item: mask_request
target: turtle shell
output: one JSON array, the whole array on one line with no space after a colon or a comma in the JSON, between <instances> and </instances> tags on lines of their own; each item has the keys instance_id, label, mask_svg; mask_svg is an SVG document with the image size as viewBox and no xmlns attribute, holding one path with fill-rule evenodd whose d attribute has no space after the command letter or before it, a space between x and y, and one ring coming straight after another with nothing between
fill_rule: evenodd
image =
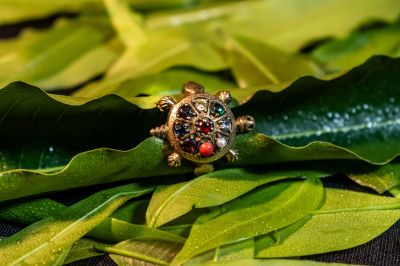
<instances>
[{"instance_id":1,"label":"turtle shell","mask_svg":"<svg viewBox=\"0 0 400 266\"><path fill-rule=\"evenodd\" d=\"M170 143L174 148L176 152L186 159L198 163L209 163L217 160L225 155L229 150L233 144L236 132L236 126L233 114L228 106L213 95L207 94L194 94L186 97L176 104L170 111L167 123L168 127L168 132L167 137Z\"/></svg>"}]
</instances>

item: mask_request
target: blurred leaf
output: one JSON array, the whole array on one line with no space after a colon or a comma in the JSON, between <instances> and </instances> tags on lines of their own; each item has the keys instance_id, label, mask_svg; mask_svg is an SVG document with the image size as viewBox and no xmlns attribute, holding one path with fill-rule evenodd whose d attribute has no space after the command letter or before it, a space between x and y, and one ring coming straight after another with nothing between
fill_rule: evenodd
<instances>
[{"instance_id":1,"label":"blurred leaf","mask_svg":"<svg viewBox=\"0 0 400 266\"><path fill-rule=\"evenodd\" d=\"M10 237L0 242L0 254L2 258L2 263L7 264L51 264L58 260L60 255L69 249L73 243L79 239L90 230L100 223L116 209L129 199L143 195L152 191L151 187L142 187L136 184L130 184L99 192L70 207L65 211L53 217L48 218L29 226Z\"/></svg>"},{"instance_id":2,"label":"blurred leaf","mask_svg":"<svg viewBox=\"0 0 400 266\"><path fill-rule=\"evenodd\" d=\"M222 54L212 43L210 39L216 39L215 33L211 30L200 27L186 27L182 28L174 28L149 33L147 41L141 45L128 49L109 70L105 77L101 80L90 84L75 93L76 96L85 97L96 97L112 93L124 81L143 76L158 73L171 67L180 66L190 66L207 71L217 71L226 69L228 67Z\"/></svg>"},{"instance_id":3,"label":"blurred leaf","mask_svg":"<svg viewBox=\"0 0 400 266\"><path fill-rule=\"evenodd\" d=\"M73 12L82 11L86 9L89 5L98 2L91 0L76 0L72 1L68 0L56 0L58 1L40 0L33 1L27 0L1 0L0 5L0 24L9 24L27 20L30 20L44 18L52 14ZM99 4L91 5L92 10L99 10Z\"/></svg>"},{"instance_id":4,"label":"blurred leaf","mask_svg":"<svg viewBox=\"0 0 400 266\"><path fill-rule=\"evenodd\" d=\"M41 86L45 89L51 90L76 86L104 72L116 58L120 53L118 45L115 41L110 41L112 34L111 29L107 23L101 19L87 18L82 18L77 20L68 22L62 21L46 32L41 32L33 38L31 38L32 34L26 36L26 34L21 36L21 41L27 42L23 45L13 48L11 53L4 54L0 60L0 82L1 86L16 80L23 80L30 83Z\"/></svg>"},{"instance_id":5,"label":"blurred leaf","mask_svg":"<svg viewBox=\"0 0 400 266\"><path fill-rule=\"evenodd\" d=\"M387 26L382 28L374 29L366 31L356 32L343 39L334 40L320 46L312 52L313 57L317 60L327 69L332 72L346 70L361 64L371 56L377 54L383 54L391 56L396 56L397 49L400 47L400 24L398 21L396 24Z\"/></svg>"},{"instance_id":6,"label":"blurred leaf","mask_svg":"<svg viewBox=\"0 0 400 266\"><path fill-rule=\"evenodd\" d=\"M194 208L202 208L220 205L248 192L253 189L264 184L287 178L304 177L322 177L330 174L319 171L299 169L290 170L288 169L273 171L234 168L213 172L196 178L190 181L158 188L153 195L146 213L147 224L152 227L158 227L188 212Z\"/></svg>"},{"instance_id":7,"label":"blurred leaf","mask_svg":"<svg viewBox=\"0 0 400 266\"><path fill-rule=\"evenodd\" d=\"M264 0L260 1L246 1L238 2L226 1L221 4L217 1L200 8L174 12L168 11L152 14L145 23L151 28L174 27L184 24L199 22L216 19L219 27L233 35L239 35L263 42L285 51L295 52L312 41L328 37L339 37L347 35L349 31L370 19L390 21L396 20L400 12L400 7L397 0L384 0L380 1L370 0L355 0L350 2L346 0L327 0L323 1L305 0Z\"/></svg>"},{"instance_id":8,"label":"blurred leaf","mask_svg":"<svg viewBox=\"0 0 400 266\"><path fill-rule=\"evenodd\" d=\"M291 257L322 253L345 249L360 245L367 242L381 234L400 219L400 202L398 199L373 195L369 194L328 188L326 192L326 201L320 210L312 212L310 216L305 218L306 222L300 221L302 224L299 228L296 223L285 228L278 230L273 234L273 238L277 242L272 245L269 241L264 244L262 236L256 243L256 257L266 258L283 257ZM295 231L289 233L287 231Z\"/></svg>"},{"instance_id":9,"label":"blurred leaf","mask_svg":"<svg viewBox=\"0 0 400 266\"><path fill-rule=\"evenodd\" d=\"M118 35L121 40L127 48L136 46L142 43L146 40L146 36L141 24L141 19L140 15L131 10L127 1L125 0L103 0L104 4L106 7L111 21L115 29L118 33Z\"/></svg>"},{"instance_id":10,"label":"blurred leaf","mask_svg":"<svg viewBox=\"0 0 400 266\"><path fill-rule=\"evenodd\" d=\"M183 248L173 260L172 265L180 265L192 257L205 251L224 245L268 233L288 225L303 217L308 213L318 208L323 196L323 189L322 185L318 179L308 179L304 181L290 182L283 182L270 186L265 187L238 199L225 207L222 214L205 222L196 222L193 226L188 239Z\"/></svg>"},{"instance_id":11,"label":"blurred leaf","mask_svg":"<svg viewBox=\"0 0 400 266\"><path fill-rule=\"evenodd\" d=\"M172 259L182 246L179 244L169 242L146 240L126 240L115 245L111 248L106 249L106 251L111 252L110 257L116 262L118 266L129 265L168 265L168 262L172 260ZM157 261L161 263L153 263ZM147 260L143 258L150 258Z\"/></svg>"},{"instance_id":12,"label":"blurred leaf","mask_svg":"<svg viewBox=\"0 0 400 266\"><path fill-rule=\"evenodd\" d=\"M132 79L127 80L114 89L113 89L112 93L124 97L132 97L143 94L152 95L161 95L159 96L179 94L182 92L182 86L185 82L190 80L195 81L203 85L208 91L213 90L217 90L228 89L237 87L235 83L213 73L202 72L185 68L176 68L174 69L170 69L157 74L147 75ZM82 94L79 91L77 95Z\"/></svg>"},{"instance_id":13,"label":"blurred leaf","mask_svg":"<svg viewBox=\"0 0 400 266\"><path fill-rule=\"evenodd\" d=\"M390 194L391 194L397 198L400 198L400 186L397 186L393 187L393 188L389 190Z\"/></svg>"},{"instance_id":14,"label":"blurred leaf","mask_svg":"<svg viewBox=\"0 0 400 266\"><path fill-rule=\"evenodd\" d=\"M102 2L99 0L59 0L55 1L43 0L37 0L33 1L29 0L1 0L0 5L0 24L7 24L30 20L46 18L48 16L67 13L102 13L104 8ZM127 0L129 4L133 6L134 8L146 11L161 8L183 8L197 3L200 0L145 0L147 1L139 0Z\"/></svg>"},{"instance_id":15,"label":"blurred leaf","mask_svg":"<svg viewBox=\"0 0 400 266\"><path fill-rule=\"evenodd\" d=\"M247 87L270 84L277 84L281 82L294 80L299 77L309 75L319 76L323 74L312 61L303 56L286 53L270 46L247 38L236 37L236 38L228 38L228 56L230 59L231 69L240 87Z\"/></svg>"}]
</instances>

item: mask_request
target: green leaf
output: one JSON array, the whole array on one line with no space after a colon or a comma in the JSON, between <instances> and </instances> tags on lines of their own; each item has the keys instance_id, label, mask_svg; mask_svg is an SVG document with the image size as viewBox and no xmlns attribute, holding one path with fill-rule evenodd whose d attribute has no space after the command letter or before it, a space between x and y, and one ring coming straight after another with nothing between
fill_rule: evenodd
<instances>
[{"instance_id":1,"label":"green leaf","mask_svg":"<svg viewBox=\"0 0 400 266\"><path fill-rule=\"evenodd\" d=\"M256 243L256 256L261 258L290 257L322 253L345 249L357 246L367 242L381 234L397 221L400 219L400 203L399 199L392 198L356 192L334 189L327 189L326 194L326 200L321 209L313 212L302 221L277 231L272 235L276 242L271 245L270 241L264 242L262 236Z\"/></svg>"},{"instance_id":2,"label":"green leaf","mask_svg":"<svg viewBox=\"0 0 400 266\"><path fill-rule=\"evenodd\" d=\"M12 199L46 192L134 178L192 172L188 164L176 169L169 168L165 161L163 140L150 138L137 145L148 136L150 128L163 124L165 117L156 109L141 109L137 105L148 108L154 104L155 99L151 97L140 97L127 100L111 95L92 101L79 98L47 95L38 89L21 83L13 83L0 91L0 134L1 148L0 152L1 184L0 200ZM284 90L276 93L259 91L249 100L252 90L234 94L243 96L239 102L247 102L233 109L235 115L249 114L255 116L257 123L256 130L268 134L245 134L237 136L234 147L240 151L241 155L236 166L258 165L293 161L339 159L356 159L375 164L386 164L399 154L399 127L397 103L400 99L399 70L400 60L383 57L375 57L363 65L334 80L324 81L311 78L301 78ZM16 123L22 116L27 123ZM38 170L15 170L15 168L29 168ZM29 183L33 184L30 190L25 189ZM228 166L221 162L220 169Z\"/></svg>"},{"instance_id":3,"label":"green leaf","mask_svg":"<svg viewBox=\"0 0 400 266\"><path fill-rule=\"evenodd\" d=\"M264 184L287 178L304 177L322 177L330 174L325 172L301 169L287 170L286 169L273 171L269 170L257 170L234 168L213 172L196 178L190 181L158 188L153 195L146 213L147 224L152 227L158 227L188 212L194 208L202 208L220 205L248 192L253 189Z\"/></svg>"},{"instance_id":4,"label":"green leaf","mask_svg":"<svg viewBox=\"0 0 400 266\"><path fill-rule=\"evenodd\" d=\"M381 194L387 191L400 184L400 165L396 162L391 163L380 167L374 166L370 166L364 165L364 167L358 167L356 171L347 171L346 174L347 176L360 185L369 187Z\"/></svg>"},{"instance_id":5,"label":"green leaf","mask_svg":"<svg viewBox=\"0 0 400 266\"><path fill-rule=\"evenodd\" d=\"M254 254L254 239L249 239L243 241L231 244L226 245L219 247L214 250L203 253L195 257L188 261L183 265L187 266L196 265L201 265L211 263L217 264L218 263L222 264L239 260L253 258Z\"/></svg>"},{"instance_id":6,"label":"green leaf","mask_svg":"<svg viewBox=\"0 0 400 266\"><path fill-rule=\"evenodd\" d=\"M2 188L0 194L0 201L12 199L54 191L62 190L102 183L107 183L127 179L156 176L163 174L169 174L187 172L191 171L189 167L175 168L170 168L165 161L163 150L163 142L155 138L150 138L135 148L126 152L116 151L108 149L100 149L80 154L73 158L66 168L58 172L49 174L38 171L22 170L18 170L3 172L0 176L0 187ZM29 191L25 188L30 185Z\"/></svg>"},{"instance_id":7,"label":"green leaf","mask_svg":"<svg viewBox=\"0 0 400 266\"><path fill-rule=\"evenodd\" d=\"M84 259L99 256L105 254L100 252L99 252L93 247L102 245L107 246L111 246L111 244L107 244L87 238L81 238L72 245L66 258L64 262L64 264L72 263L73 262Z\"/></svg>"},{"instance_id":8,"label":"green leaf","mask_svg":"<svg viewBox=\"0 0 400 266\"><path fill-rule=\"evenodd\" d=\"M400 45L400 22L394 23L396 24L380 28L366 31L358 31L349 35L343 39L334 40L320 46L312 52L312 56L327 69L332 72L346 70L361 64L371 56L377 54L383 54L391 56L396 56L397 49Z\"/></svg>"},{"instance_id":9,"label":"green leaf","mask_svg":"<svg viewBox=\"0 0 400 266\"><path fill-rule=\"evenodd\" d=\"M153 238L161 240L171 242L182 243L186 240L184 238L177 235L152 228L142 225L138 225L129 223L115 219L111 218L112 219L107 219L93 229L87 235L98 239L106 241L115 242L123 241L127 239L142 238Z\"/></svg>"},{"instance_id":10,"label":"green leaf","mask_svg":"<svg viewBox=\"0 0 400 266\"><path fill-rule=\"evenodd\" d=\"M397 0L384 0L380 1L370 0L355 0L350 2L346 0L327 0L323 1L303 0L263 0L265 1L239 2L228 1L223 4L215 3L194 9L172 12L166 11L151 15L146 23L150 28L173 27L185 24L217 19L219 27L233 35L239 35L263 42L286 51L292 52L297 51L305 45L313 41L328 37L339 37L347 35L349 31L370 19L390 21L397 19L400 9Z\"/></svg>"},{"instance_id":11,"label":"green leaf","mask_svg":"<svg viewBox=\"0 0 400 266\"><path fill-rule=\"evenodd\" d=\"M124 220L112 218L107 218L85 235L108 242L112 242L114 243L129 239L144 238L153 238L166 241L181 243L186 239L174 234L137 224L130 223L131 217L136 215L138 217L141 213L134 211L138 204L134 202L129 202L113 213L112 217L117 217ZM38 199L25 202L17 203L5 206L0 211L0 220L14 223L31 224L40 220L55 216L68 209L68 207L49 199ZM132 213L127 216L126 211L132 211Z\"/></svg>"},{"instance_id":12,"label":"green leaf","mask_svg":"<svg viewBox=\"0 0 400 266\"><path fill-rule=\"evenodd\" d=\"M145 94L148 95L158 95L162 96L167 95L177 95L182 93L182 85L189 80L195 81L201 84L209 91L218 91L222 89L229 89L238 87L235 83L231 81L213 73L202 72L186 68L176 68L174 69L170 69L157 74L148 75L132 79L127 80L114 89L113 89L112 93L123 97L132 97Z\"/></svg>"},{"instance_id":13,"label":"green leaf","mask_svg":"<svg viewBox=\"0 0 400 266\"><path fill-rule=\"evenodd\" d=\"M88 80L105 71L116 58L119 54L120 47L114 42L110 42L112 35L111 27L101 17L97 19L89 17L67 22L63 21L46 32L41 32L40 35L21 47L12 48L12 53L3 56L3 60L0 61L0 85L3 86L8 83L17 80L22 80L40 86L45 89L54 89L67 88L71 86L76 86ZM95 58L96 64L93 63Z\"/></svg>"},{"instance_id":14,"label":"green leaf","mask_svg":"<svg viewBox=\"0 0 400 266\"><path fill-rule=\"evenodd\" d=\"M228 37L228 58L230 58L230 66L237 82L242 87L247 87L271 84L277 84L282 82L295 80L296 78L307 75L321 76L322 72L318 68L315 63L308 59L304 56L286 53L263 43L249 39L240 37L232 38Z\"/></svg>"},{"instance_id":15,"label":"green leaf","mask_svg":"<svg viewBox=\"0 0 400 266\"><path fill-rule=\"evenodd\" d=\"M145 261L146 262L154 263L149 265L168 265L168 261L169 263L182 246L179 244L173 243L160 241L144 240L127 240L114 245L113 247L104 249L104 251L111 253L110 256L119 266L126 265L145 265Z\"/></svg>"},{"instance_id":16,"label":"green leaf","mask_svg":"<svg viewBox=\"0 0 400 266\"><path fill-rule=\"evenodd\" d=\"M89 84L75 93L76 96L85 97L96 97L112 93L121 83L133 78L137 78L146 75L158 73L171 67L182 66L190 66L207 71L217 71L227 69L227 64L222 53L215 47L211 40L218 38L214 31L196 26L167 29L148 33L148 40L139 46L127 49L114 65L110 69L102 80Z\"/></svg>"},{"instance_id":17,"label":"green leaf","mask_svg":"<svg viewBox=\"0 0 400 266\"><path fill-rule=\"evenodd\" d=\"M7 264L22 264L26 263L33 264L53 264L65 250L70 248L72 244L101 222L116 209L129 199L151 192L154 189L147 187L142 187L136 184L130 184L102 191L93 195L70 207L65 211L58 215L45 219L30 226L20 231L11 237L0 242L0 254L2 258L2 263Z\"/></svg>"},{"instance_id":18,"label":"green leaf","mask_svg":"<svg viewBox=\"0 0 400 266\"><path fill-rule=\"evenodd\" d=\"M227 244L265 234L288 225L298 220L303 217L308 213L318 208L323 196L323 189L322 185L318 179L308 179L304 181L290 182L283 182L260 189L248 195L238 199L224 208L222 214L216 217L204 222L197 221L193 226L190 235L183 248L173 261L171 265L179 265L196 255L211 249Z\"/></svg>"},{"instance_id":19,"label":"green leaf","mask_svg":"<svg viewBox=\"0 0 400 266\"><path fill-rule=\"evenodd\" d=\"M265 161L286 161L290 158L283 159L285 150L290 150L298 155L301 151L321 149L325 150L320 159L335 158L334 154L347 153L347 158L355 158L359 157L369 162L381 164L387 163L399 154L400 121L398 117L399 111L398 104L400 100L400 68L394 66L400 64L400 59L387 59L383 57L373 57L363 65L338 78L328 81L323 81L308 77L297 80L286 89L276 93L265 91L259 91L246 103L234 109L234 115L252 115L257 122L256 131L263 133L282 144L279 148L280 152L274 150L275 143L263 137L256 138L259 142L254 148L258 150L269 141L270 147L269 152L263 154ZM304 159L318 159L305 156ZM243 158L253 158L246 154ZM248 149L244 149L246 153Z\"/></svg>"},{"instance_id":20,"label":"green leaf","mask_svg":"<svg viewBox=\"0 0 400 266\"><path fill-rule=\"evenodd\" d=\"M105 6L108 12L111 21L115 29L118 33L119 37L126 47L133 47L138 45L146 40L146 35L143 28L141 24L141 19L140 15L131 10L127 1L123 0L103 0Z\"/></svg>"},{"instance_id":21,"label":"green leaf","mask_svg":"<svg viewBox=\"0 0 400 266\"><path fill-rule=\"evenodd\" d=\"M233 266L237 265L256 266L283 266L281 265L288 266L344 266L350 264L335 263L331 263L321 262L306 260L300 260L278 259L241 259L239 260L233 261L211 262L201 264L201 266Z\"/></svg>"}]
</instances>

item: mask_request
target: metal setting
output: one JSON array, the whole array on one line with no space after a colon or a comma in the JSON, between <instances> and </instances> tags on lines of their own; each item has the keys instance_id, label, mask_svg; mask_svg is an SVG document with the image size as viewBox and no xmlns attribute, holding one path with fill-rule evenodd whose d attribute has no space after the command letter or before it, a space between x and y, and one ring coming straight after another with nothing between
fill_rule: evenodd
<instances>
[{"instance_id":1,"label":"metal setting","mask_svg":"<svg viewBox=\"0 0 400 266\"><path fill-rule=\"evenodd\" d=\"M169 111L168 119L165 125L151 129L150 134L154 136L168 140L174 151L167 155L168 164L172 167L176 167L180 166L182 158L191 161L203 166L194 173L203 173L205 169L210 169L204 172L212 171L213 167L204 167L205 164L209 164L225 156L230 161L235 161L238 157L238 152L232 149L236 133L244 133L253 130L255 126L255 120L250 116L240 116L236 121L228 105L231 100L231 94L227 91L222 91L216 94L216 96L205 93L204 89L201 85L194 82L188 82L184 84L183 92L186 97L177 103L170 96L165 96L157 103L157 107L162 111Z\"/></svg>"}]
</instances>

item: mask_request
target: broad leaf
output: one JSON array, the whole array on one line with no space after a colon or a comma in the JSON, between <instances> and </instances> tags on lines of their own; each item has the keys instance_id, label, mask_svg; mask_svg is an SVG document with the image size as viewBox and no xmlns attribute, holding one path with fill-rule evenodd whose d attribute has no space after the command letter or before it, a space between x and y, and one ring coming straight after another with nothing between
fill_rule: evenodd
<instances>
[{"instance_id":1,"label":"broad leaf","mask_svg":"<svg viewBox=\"0 0 400 266\"><path fill-rule=\"evenodd\" d=\"M168 27L220 18L219 27L235 35L242 35L251 39L258 40L287 51L297 51L305 45L315 40L333 36L337 37L346 35L350 31L369 19L378 19L391 21L397 19L400 9L397 0L384 0L380 1L370 0L355 0L350 2L346 0L327 0L323 1L303 0L265 0L252 2L244 1L240 3L229 1L224 4L214 3L203 7L175 12L162 12L151 15L147 21L147 25L152 28Z\"/></svg>"},{"instance_id":2,"label":"broad leaf","mask_svg":"<svg viewBox=\"0 0 400 266\"><path fill-rule=\"evenodd\" d=\"M105 254L100 252L99 252L93 247L103 245L107 246L111 246L111 244L107 244L87 238L81 238L72 245L66 258L65 259L64 264L72 263L73 262L84 259L99 256Z\"/></svg>"},{"instance_id":3,"label":"broad leaf","mask_svg":"<svg viewBox=\"0 0 400 266\"><path fill-rule=\"evenodd\" d=\"M201 265L209 263L215 263L215 264L219 263L223 264L229 262L239 261L245 259L252 259L254 255L255 250L254 241L253 239L249 239L235 243L226 245L219 247L214 250L203 253L195 257L188 261L183 265L190 266Z\"/></svg>"},{"instance_id":4,"label":"broad leaf","mask_svg":"<svg viewBox=\"0 0 400 266\"><path fill-rule=\"evenodd\" d=\"M41 32L39 36L19 47L15 47L5 55L3 55L0 64L0 85L3 86L10 82L17 80L22 80L40 86L44 89L55 89L66 88L78 85L104 72L116 58L120 54L120 49L115 41L111 43L112 33L112 29L102 17L96 19L90 18L82 18L74 21L57 23L53 28L46 32ZM28 38L20 37L25 40Z\"/></svg>"},{"instance_id":5,"label":"broad leaf","mask_svg":"<svg viewBox=\"0 0 400 266\"><path fill-rule=\"evenodd\" d=\"M345 249L360 245L367 242L381 234L397 221L400 219L400 203L399 199L373 195L369 194L335 189L327 189L325 202L321 209L310 213L310 215L299 222L277 231L272 235L277 243L271 243L268 238L265 242L262 236L257 242L256 249L256 256L263 258L286 257L291 257L322 253Z\"/></svg>"},{"instance_id":6,"label":"broad leaf","mask_svg":"<svg viewBox=\"0 0 400 266\"><path fill-rule=\"evenodd\" d=\"M234 110L235 115L249 114L253 116L257 122L256 131L261 132L287 146L296 147L298 152L305 146L310 149L312 145L323 147L332 151L323 154L321 159L340 150L347 150L370 162L377 163L386 163L399 154L400 126L399 112L400 90L400 68L394 66L400 64L400 59L391 59L387 60L383 57L373 57L362 66L354 69L347 74L329 81L323 81L312 78L301 78L284 90L277 93L262 91L256 93L251 100ZM270 154L278 155L270 149ZM282 144L280 149L287 149Z\"/></svg>"},{"instance_id":7,"label":"broad leaf","mask_svg":"<svg viewBox=\"0 0 400 266\"><path fill-rule=\"evenodd\" d=\"M129 265L168 265L168 262L171 261L176 254L180 249L182 245L168 242L149 240L127 240L117 244L110 248L106 248L105 251L109 252L112 259L116 262L118 266Z\"/></svg>"},{"instance_id":8,"label":"broad leaf","mask_svg":"<svg viewBox=\"0 0 400 266\"><path fill-rule=\"evenodd\" d=\"M400 184L400 166L397 161L390 164L378 167L374 166L370 166L364 165L364 167L357 166L357 170L353 171L347 171L346 174L349 177L354 181L363 186L369 187L373 189L379 193L383 193L387 191Z\"/></svg>"},{"instance_id":9,"label":"broad leaf","mask_svg":"<svg viewBox=\"0 0 400 266\"><path fill-rule=\"evenodd\" d=\"M138 45L142 43L146 40L146 35L141 24L141 19L140 15L135 13L131 10L127 1L119 0L102 0L107 10L112 24L117 32L119 37L126 47L133 47Z\"/></svg>"},{"instance_id":10,"label":"broad leaf","mask_svg":"<svg viewBox=\"0 0 400 266\"><path fill-rule=\"evenodd\" d=\"M83 153L75 157L66 168L58 172L47 174L39 171L19 170L5 172L0 175L0 185L2 188L0 194L0 201L28 196L53 191L62 190L101 183L106 183L126 179L155 176L163 174L170 174L190 171L190 167L174 168L170 168L165 161L163 149L163 142L154 138L150 138L134 149L127 152L123 152L106 149L99 149L91 152ZM25 188L29 186L29 191ZM111 164L110 161L116 162ZM86 165L86 167L81 166Z\"/></svg>"},{"instance_id":11,"label":"broad leaf","mask_svg":"<svg viewBox=\"0 0 400 266\"><path fill-rule=\"evenodd\" d=\"M298 220L303 217L308 213L318 208L323 197L323 187L318 179L308 179L304 181L290 182L282 182L275 185L265 187L236 200L224 208L222 214L213 218L205 220L204 218L197 221L193 226L188 239L183 248L173 261L172 265L179 265L196 255L211 249L224 245L268 233L288 225Z\"/></svg>"},{"instance_id":12,"label":"broad leaf","mask_svg":"<svg viewBox=\"0 0 400 266\"><path fill-rule=\"evenodd\" d=\"M383 54L396 57L400 43L400 22L395 23L395 24L380 28L366 31L361 31L353 33L344 39L334 40L320 46L312 52L312 56L326 69L331 72L346 70L361 64L371 56L375 54Z\"/></svg>"},{"instance_id":13,"label":"broad leaf","mask_svg":"<svg viewBox=\"0 0 400 266\"><path fill-rule=\"evenodd\" d=\"M153 195L146 213L147 224L152 227L158 227L188 212L193 208L202 208L220 205L238 197L259 186L267 183L287 178L302 177L321 177L329 175L329 173L318 171L299 169L270 171L272 170L257 170L234 168L236 169L229 169L213 172L196 178L190 181L158 188Z\"/></svg>"},{"instance_id":14,"label":"broad leaf","mask_svg":"<svg viewBox=\"0 0 400 266\"><path fill-rule=\"evenodd\" d=\"M168 233L169 230L163 231L138 224L132 223L136 220L141 220L144 218L137 217L145 213L141 210L137 211L138 207L137 202L128 202L128 203L116 210L111 216L107 218L88 233L87 236L109 242L118 242L129 239L144 238L155 238L160 240L180 243L185 241L185 239L173 233ZM0 210L0 220L13 223L30 224L56 215L63 211L67 210L67 208L61 204L48 199L41 199L9 205ZM131 214L126 213L132 210ZM136 216L133 220L131 217Z\"/></svg>"},{"instance_id":15,"label":"broad leaf","mask_svg":"<svg viewBox=\"0 0 400 266\"><path fill-rule=\"evenodd\" d=\"M156 109L140 109L135 103L148 108L154 98L142 97L127 100L114 96L108 96L92 101L69 97L49 96L38 89L18 82L0 90L0 113L2 124L0 134L1 148L1 168L5 170L20 168L31 168L39 171L14 170L3 172L0 178L3 187L0 199L4 200L51 191L132 178L190 172L190 167L169 168L165 162L163 141L155 138L148 139L135 148L132 148L148 136L150 128L163 124L165 117ZM251 95L251 90L241 96L243 105L233 109L235 115L248 114L253 115L257 122L256 130L266 133L270 137L260 134L237 135L235 146L241 153L237 166L255 165L294 161L334 159L361 159L374 164L387 163L399 154L398 144L399 126L397 115L399 111L396 102L400 101L399 70L400 60L381 57L375 57L342 77L329 81L323 81L310 78L299 79L286 89L277 93L262 91L256 93L251 100L246 101L246 96ZM85 152L72 157L80 151L101 147L108 147ZM34 182L30 191L25 189L27 182ZM15 123L24 116L26 123ZM68 164L54 169L41 169ZM218 167L227 167L223 163Z\"/></svg>"},{"instance_id":16,"label":"broad leaf","mask_svg":"<svg viewBox=\"0 0 400 266\"><path fill-rule=\"evenodd\" d=\"M214 31L207 29L193 26L189 27L167 29L162 31L149 32L147 41L140 45L127 49L114 65L110 69L102 80L89 84L75 93L76 96L85 97L97 97L112 93L114 89L119 87L121 83L133 78L137 78L146 75L158 73L168 68L176 66L191 66L202 70L211 71L217 71L227 69L227 64L222 54L212 42L211 40L218 38Z\"/></svg>"},{"instance_id":17,"label":"broad leaf","mask_svg":"<svg viewBox=\"0 0 400 266\"><path fill-rule=\"evenodd\" d=\"M351 265L349 264L320 262L307 260L273 259L241 259L239 260L232 261L210 262L202 264L200 266L234 266L238 265L255 266L283 266L281 265L288 266L340 266Z\"/></svg>"},{"instance_id":18,"label":"broad leaf","mask_svg":"<svg viewBox=\"0 0 400 266\"><path fill-rule=\"evenodd\" d=\"M235 38L228 38L227 42L228 50L227 55L230 60L230 66L237 82L242 87L247 87L271 84L276 84L287 81L291 81L306 75L321 76L322 72L312 60L308 59L304 56L286 53L265 44L250 39L237 37Z\"/></svg>"},{"instance_id":19,"label":"broad leaf","mask_svg":"<svg viewBox=\"0 0 400 266\"><path fill-rule=\"evenodd\" d=\"M70 207L65 211L58 215L45 219L30 226L20 231L14 235L0 242L0 254L2 258L2 263L7 264L48 264L55 263L64 252L70 248L72 244L101 222L116 209L129 199L151 192L152 188L147 187L142 187L136 184L130 184L99 192Z\"/></svg>"},{"instance_id":20,"label":"broad leaf","mask_svg":"<svg viewBox=\"0 0 400 266\"><path fill-rule=\"evenodd\" d=\"M198 71L186 68L177 68L173 69L167 70L157 74L143 76L138 78L130 79L122 83L111 92L122 97L134 97L140 95L160 95L160 97L166 95L179 95L182 91L183 84L187 81L195 81L203 85L209 91L216 91L229 89L238 87L235 83L214 73L210 73Z\"/></svg>"}]
</instances>

